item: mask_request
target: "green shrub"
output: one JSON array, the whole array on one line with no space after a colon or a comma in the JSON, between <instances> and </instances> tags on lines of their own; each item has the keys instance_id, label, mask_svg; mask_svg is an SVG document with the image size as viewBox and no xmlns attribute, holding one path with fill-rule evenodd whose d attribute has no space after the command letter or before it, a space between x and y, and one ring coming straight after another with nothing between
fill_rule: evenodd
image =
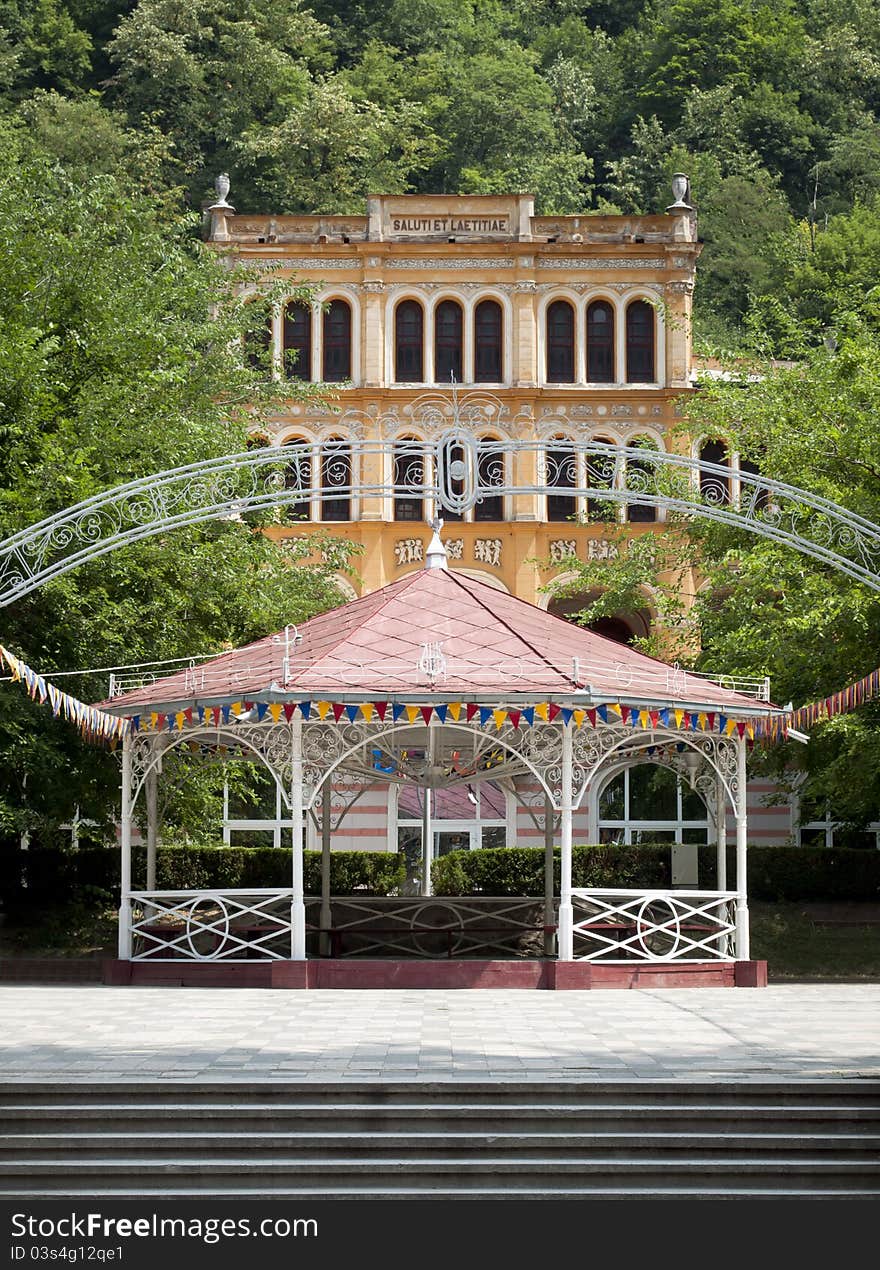
<instances>
[{"instance_id":1,"label":"green shrub","mask_svg":"<svg viewBox=\"0 0 880 1270\"><path fill-rule=\"evenodd\" d=\"M748 850L748 895L757 900L803 902L814 900L870 901L880 899L880 852L840 848L807 848L751 845ZM544 890L544 851L542 847L516 847L453 852L436 860L432 869L433 890L439 895L541 896ZM575 845L572 854L572 880L575 888L661 888L671 886L671 844L613 845ZM711 890L716 886L716 852L714 846L699 847L700 888ZM731 845L727 852L728 887L735 889L736 851ZM559 893L559 851L554 852L554 892Z\"/></svg>"},{"instance_id":2,"label":"green shrub","mask_svg":"<svg viewBox=\"0 0 880 1270\"><path fill-rule=\"evenodd\" d=\"M7 908L85 901L118 903L120 852L116 847L90 847L74 851L70 849L42 848L6 854L0 876L0 897ZM157 888L171 890L281 889L291 886L291 852L272 848L241 848L214 846L161 846L157 852ZM403 857L396 853L364 851L336 851L331 854L331 889L334 894L386 895L398 889L404 880ZM307 894L320 894L320 852L304 852L304 885ZM134 847L132 853L133 889L143 887L146 870L146 848Z\"/></svg>"}]
</instances>

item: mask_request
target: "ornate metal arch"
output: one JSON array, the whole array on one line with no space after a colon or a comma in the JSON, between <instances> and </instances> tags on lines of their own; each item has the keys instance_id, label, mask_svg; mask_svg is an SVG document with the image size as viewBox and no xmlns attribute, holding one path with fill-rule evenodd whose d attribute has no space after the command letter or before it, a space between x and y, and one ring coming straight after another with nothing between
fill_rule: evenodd
<instances>
[{"instance_id":1,"label":"ornate metal arch","mask_svg":"<svg viewBox=\"0 0 880 1270\"><path fill-rule=\"evenodd\" d=\"M166 471L108 490L24 529L0 543L0 609L69 571L119 548L180 527L292 506L307 514L313 500L414 498L431 505L431 510L465 512L489 496L548 493L618 505L636 504L728 525L790 547L880 592L880 526L812 493L756 475L651 448L612 445L588 439L480 441L475 435L475 422L461 411L451 419L435 409L422 441L352 440L323 443L321 463L316 463L314 445L269 446ZM425 422L413 412L410 426Z\"/></svg>"},{"instance_id":2,"label":"ornate metal arch","mask_svg":"<svg viewBox=\"0 0 880 1270\"><path fill-rule=\"evenodd\" d=\"M399 721L391 724L356 723L342 728L319 725L305 725L303 732L304 807L310 811L316 804L320 790L353 756L372 742L384 740L395 734L414 730L419 724ZM472 723L448 723L437 725L439 732L457 731L466 735L476 735L510 754L521 770L531 773L550 797L557 811L561 806L561 730L556 724L516 731L508 725L500 732L490 731ZM553 738L548 738L540 754L547 761L541 766L534 747L534 733L553 733ZM510 774L509 766L504 773L493 774L491 767L478 774L462 776L460 783L491 779L498 774ZM382 770L375 770L376 781L382 780Z\"/></svg>"},{"instance_id":3,"label":"ornate metal arch","mask_svg":"<svg viewBox=\"0 0 880 1270\"><path fill-rule=\"evenodd\" d=\"M692 734L651 730L633 735L632 730L622 726L597 729L582 729L574 734L574 760L583 775L579 785L576 771L575 780L577 788L575 805L579 806L591 782L610 762L614 755L624 756L643 752L653 745L661 745L669 742L682 743L697 753L710 770L696 775L691 787L708 803L710 798L714 801L714 784L716 776L720 780L732 809L736 809L739 784L738 765L738 740L711 734Z\"/></svg>"},{"instance_id":4,"label":"ornate metal arch","mask_svg":"<svg viewBox=\"0 0 880 1270\"><path fill-rule=\"evenodd\" d=\"M137 733L132 738L132 785L131 808L135 807L148 775L158 768L165 756L192 743L216 746L228 746L230 751L245 751L265 767L275 781L285 805L290 809L291 753L290 728L280 725L237 726L233 728L198 727L175 733L161 734Z\"/></svg>"}]
</instances>

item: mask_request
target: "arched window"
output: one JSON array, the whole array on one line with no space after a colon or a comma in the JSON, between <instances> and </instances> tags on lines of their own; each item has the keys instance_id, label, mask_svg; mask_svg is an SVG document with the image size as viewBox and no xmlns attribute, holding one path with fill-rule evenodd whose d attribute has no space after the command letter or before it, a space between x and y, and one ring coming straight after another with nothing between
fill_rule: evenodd
<instances>
[{"instance_id":1,"label":"arched window","mask_svg":"<svg viewBox=\"0 0 880 1270\"><path fill-rule=\"evenodd\" d=\"M604 787L599 800L599 842L616 842L630 844L665 842L704 844L708 841L709 824L706 806L698 795L671 770L656 764L639 764L619 773Z\"/></svg>"},{"instance_id":2,"label":"arched window","mask_svg":"<svg viewBox=\"0 0 880 1270\"><path fill-rule=\"evenodd\" d=\"M462 359L463 319L461 306L454 301L446 300L438 305L435 312L434 331L434 378L436 383L449 383L454 376L455 382L462 382Z\"/></svg>"},{"instance_id":3,"label":"arched window","mask_svg":"<svg viewBox=\"0 0 880 1270\"><path fill-rule=\"evenodd\" d=\"M493 438L484 438L478 445L477 459L478 479L481 488L496 488L504 484L504 455L497 450L498 442ZM499 521L504 520L503 505L503 496L499 494L488 494L474 505L474 520L478 522Z\"/></svg>"},{"instance_id":4,"label":"arched window","mask_svg":"<svg viewBox=\"0 0 880 1270\"><path fill-rule=\"evenodd\" d=\"M599 490L613 488L617 461L615 453L587 455L587 484L592 488ZM615 520L615 504L600 498L592 498L587 501L588 520L606 522ZM592 439L604 445L613 446L613 442L609 437L599 436Z\"/></svg>"},{"instance_id":5,"label":"arched window","mask_svg":"<svg viewBox=\"0 0 880 1270\"><path fill-rule=\"evenodd\" d=\"M715 505L728 505L731 501L731 486L730 475L722 476L716 473L706 472L701 467L699 475L700 494L702 499ZM700 462L722 466L729 470L729 458L726 444L722 441L710 440L704 442L700 448Z\"/></svg>"},{"instance_id":6,"label":"arched window","mask_svg":"<svg viewBox=\"0 0 880 1270\"><path fill-rule=\"evenodd\" d=\"M484 300L475 307L475 353L474 380L478 383L500 383L503 379L503 319L501 305L493 300Z\"/></svg>"},{"instance_id":7,"label":"arched window","mask_svg":"<svg viewBox=\"0 0 880 1270\"><path fill-rule=\"evenodd\" d=\"M548 307L546 321L546 376L549 383L574 383L574 308L566 301L555 301Z\"/></svg>"},{"instance_id":8,"label":"arched window","mask_svg":"<svg viewBox=\"0 0 880 1270\"><path fill-rule=\"evenodd\" d=\"M322 377L325 382L340 382L351 378L351 308L345 300L333 299L323 315L323 358Z\"/></svg>"},{"instance_id":9,"label":"arched window","mask_svg":"<svg viewBox=\"0 0 880 1270\"><path fill-rule=\"evenodd\" d=\"M655 325L653 307L645 301L638 300L631 303L626 310L626 378L628 383L655 382Z\"/></svg>"},{"instance_id":10,"label":"arched window","mask_svg":"<svg viewBox=\"0 0 880 1270\"><path fill-rule=\"evenodd\" d=\"M351 520L351 457L349 445L340 438L331 438L322 446L321 457L321 518L325 523Z\"/></svg>"},{"instance_id":11,"label":"arched window","mask_svg":"<svg viewBox=\"0 0 880 1270\"><path fill-rule=\"evenodd\" d=\"M551 522L567 521L575 517L577 508L575 496L555 491L573 490L576 486L577 455L573 442L563 436L553 439L546 452L547 520Z\"/></svg>"},{"instance_id":12,"label":"arched window","mask_svg":"<svg viewBox=\"0 0 880 1270\"><path fill-rule=\"evenodd\" d=\"M309 382L312 377L311 365L312 351L312 315L310 306L297 302L293 302L285 306L283 318L283 364L284 372L287 377Z\"/></svg>"},{"instance_id":13,"label":"arched window","mask_svg":"<svg viewBox=\"0 0 880 1270\"><path fill-rule=\"evenodd\" d=\"M394 521L422 521L424 517L424 444L411 437L403 437L394 444L393 477L396 493L394 499Z\"/></svg>"},{"instance_id":14,"label":"arched window","mask_svg":"<svg viewBox=\"0 0 880 1270\"><path fill-rule=\"evenodd\" d=\"M648 493L656 492L656 465L647 460L631 459L627 461L626 480L626 488L635 492L642 491ZM655 506L630 501L627 505L627 518L630 523L654 523L657 518L657 510ZM635 437L628 442L629 447L655 452L659 447L651 437Z\"/></svg>"},{"instance_id":15,"label":"arched window","mask_svg":"<svg viewBox=\"0 0 880 1270\"><path fill-rule=\"evenodd\" d=\"M272 369L272 345L273 335L271 314L258 315L255 311L253 317L253 325L249 327L244 338L244 348L246 361L251 368L263 377L270 377Z\"/></svg>"},{"instance_id":16,"label":"arched window","mask_svg":"<svg viewBox=\"0 0 880 1270\"><path fill-rule=\"evenodd\" d=\"M423 382L423 335L424 317L421 305L413 300L405 300L397 307L395 315L395 382Z\"/></svg>"},{"instance_id":17,"label":"arched window","mask_svg":"<svg viewBox=\"0 0 880 1270\"><path fill-rule=\"evenodd\" d=\"M305 438L293 437L285 442L285 447L293 447L293 452L285 471L285 489L292 494L301 495L287 504L287 519L294 521L302 521L311 519L310 499L311 495L312 459L311 446Z\"/></svg>"},{"instance_id":18,"label":"arched window","mask_svg":"<svg viewBox=\"0 0 880 1270\"><path fill-rule=\"evenodd\" d=\"M615 379L614 334L614 310L607 301L598 301L591 304L587 311L587 380L592 383L613 383Z\"/></svg>"}]
</instances>

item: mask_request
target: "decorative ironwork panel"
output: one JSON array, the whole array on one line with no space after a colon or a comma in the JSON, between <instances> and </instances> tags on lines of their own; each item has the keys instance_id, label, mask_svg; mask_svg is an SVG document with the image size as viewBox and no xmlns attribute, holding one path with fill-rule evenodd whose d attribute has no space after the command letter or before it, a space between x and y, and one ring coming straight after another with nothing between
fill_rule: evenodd
<instances>
[{"instance_id":1,"label":"decorative ironwork panel","mask_svg":"<svg viewBox=\"0 0 880 1270\"><path fill-rule=\"evenodd\" d=\"M737 897L735 892L712 892L652 890L576 889L572 891L574 950L574 960L608 963L734 961L735 923L733 909Z\"/></svg>"},{"instance_id":2,"label":"decorative ironwork panel","mask_svg":"<svg viewBox=\"0 0 880 1270\"><path fill-rule=\"evenodd\" d=\"M291 909L293 894L291 890L186 891L157 891L135 891L130 895L132 924L132 961L233 961L290 959L292 946Z\"/></svg>"},{"instance_id":3,"label":"decorative ironwork panel","mask_svg":"<svg viewBox=\"0 0 880 1270\"><path fill-rule=\"evenodd\" d=\"M822 497L740 469L734 498L729 467L637 445L617 446L582 437L583 425L559 417L558 426L578 438L534 437L534 421L526 411L504 423L508 440L479 440L486 430L500 426L504 409L483 392L448 396L428 395L402 410L368 417L376 440L365 440L355 411L337 417L332 430L344 439L324 444L327 479L314 488L312 445L269 446L163 472L106 491L24 529L0 543L0 608L69 570L121 547L170 530L218 518L233 518L312 500L343 500L357 497L420 498L459 513L489 497L549 493L613 506L635 504L722 523L795 549L880 592L880 527ZM516 469L536 469L536 483L513 481ZM406 438L409 428L422 434L426 440Z\"/></svg>"}]
</instances>

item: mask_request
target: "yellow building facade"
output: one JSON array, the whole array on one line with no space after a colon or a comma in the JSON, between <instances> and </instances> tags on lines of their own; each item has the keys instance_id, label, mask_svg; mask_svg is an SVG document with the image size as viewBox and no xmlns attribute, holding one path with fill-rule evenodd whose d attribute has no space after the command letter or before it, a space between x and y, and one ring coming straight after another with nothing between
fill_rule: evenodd
<instances>
[{"instance_id":1,"label":"yellow building facade","mask_svg":"<svg viewBox=\"0 0 880 1270\"><path fill-rule=\"evenodd\" d=\"M571 574L570 558L606 559L616 551L617 531L566 490L567 478L553 468L554 443L594 439L616 446L640 442L685 452L691 442L673 433L679 399L692 390L691 305L699 247L695 214L683 199L685 182L666 214L649 216L536 216L531 196L379 196L368 198L364 216L237 216L222 194L211 209L210 241L273 280L313 286L313 304L280 304L267 333L275 376L326 385L322 402L291 401L270 420L268 444L310 446L313 497L297 505L272 533L280 539L301 535L319 522L360 545L356 577L339 580L346 595L363 595L422 567L436 509L427 498L377 497L368 490L407 473L369 470L383 462L395 467L394 444L428 440L457 414L482 442L531 441L541 445L510 456L504 484L519 491L481 501L442 529L451 567L547 608L547 582ZM384 444L388 458L353 458L350 497L329 498L341 447L356 440ZM604 620L596 629L621 640L647 632L655 612L647 593L643 610ZM633 533L662 532L662 510L625 504L605 513Z\"/></svg>"}]
</instances>

